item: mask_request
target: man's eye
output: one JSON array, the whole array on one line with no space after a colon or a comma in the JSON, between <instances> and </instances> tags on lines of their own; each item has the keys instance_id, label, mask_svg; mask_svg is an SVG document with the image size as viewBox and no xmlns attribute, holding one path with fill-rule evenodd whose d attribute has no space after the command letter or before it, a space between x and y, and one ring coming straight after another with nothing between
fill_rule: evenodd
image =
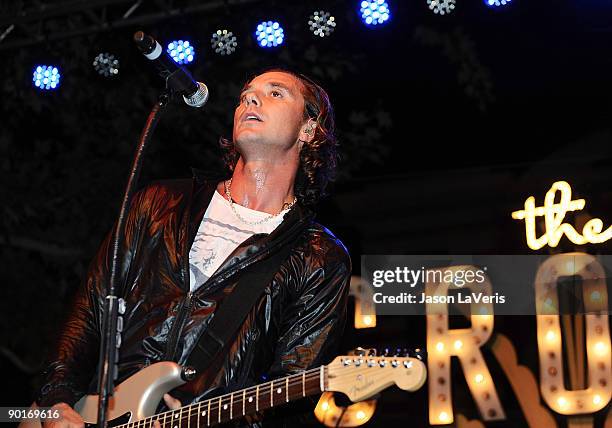
<instances>
[{"instance_id":1,"label":"man's eye","mask_svg":"<svg viewBox=\"0 0 612 428\"><path fill-rule=\"evenodd\" d=\"M279 91L272 91L271 94L274 97L282 97L282 93Z\"/></svg>"}]
</instances>

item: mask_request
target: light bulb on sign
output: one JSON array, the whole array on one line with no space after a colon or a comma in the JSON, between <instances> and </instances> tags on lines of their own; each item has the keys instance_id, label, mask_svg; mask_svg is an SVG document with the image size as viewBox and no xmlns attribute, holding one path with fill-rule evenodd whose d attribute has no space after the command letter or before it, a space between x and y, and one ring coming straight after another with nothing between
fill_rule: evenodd
<instances>
[{"instance_id":1,"label":"light bulb on sign","mask_svg":"<svg viewBox=\"0 0 612 428\"><path fill-rule=\"evenodd\" d=\"M372 328L376 327L376 310L373 301L373 294L372 287L367 280L359 276L352 275L350 281L350 288L349 295L354 296L355 307L354 320L354 325L355 329Z\"/></svg>"},{"instance_id":2,"label":"light bulb on sign","mask_svg":"<svg viewBox=\"0 0 612 428\"><path fill-rule=\"evenodd\" d=\"M368 399L350 405L346 407L337 405L335 401L333 392L324 392L319 399L314 411L315 416L320 423L329 428L342 427L355 427L360 426L368 422L372 417L375 411L377 399Z\"/></svg>"},{"instance_id":3,"label":"light bulb on sign","mask_svg":"<svg viewBox=\"0 0 612 428\"><path fill-rule=\"evenodd\" d=\"M568 403L567 404L567 400L563 397L559 397L557 400L557 404L561 407L566 407Z\"/></svg>"}]
</instances>

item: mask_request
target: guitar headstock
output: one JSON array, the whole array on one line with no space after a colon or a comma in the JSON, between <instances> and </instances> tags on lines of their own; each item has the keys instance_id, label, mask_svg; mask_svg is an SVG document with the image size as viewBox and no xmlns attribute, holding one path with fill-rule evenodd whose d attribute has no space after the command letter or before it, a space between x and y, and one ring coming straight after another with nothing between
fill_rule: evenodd
<instances>
[{"instance_id":1,"label":"guitar headstock","mask_svg":"<svg viewBox=\"0 0 612 428\"><path fill-rule=\"evenodd\" d=\"M354 355L338 356L327 367L327 378L328 390L345 393L351 401L360 401L368 398L394 384L403 390L412 391L418 390L425 383L427 371L426 367L421 358L414 356L383 355L377 356L375 350L365 350L358 348Z\"/></svg>"}]
</instances>

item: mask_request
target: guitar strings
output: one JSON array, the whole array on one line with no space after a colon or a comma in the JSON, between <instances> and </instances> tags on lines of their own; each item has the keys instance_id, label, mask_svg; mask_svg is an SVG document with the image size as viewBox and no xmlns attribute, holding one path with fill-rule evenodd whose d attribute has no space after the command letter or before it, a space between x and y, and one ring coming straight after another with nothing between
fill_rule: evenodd
<instances>
[{"instance_id":1,"label":"guitar strings","mask_svg":"<svg viewBox=\"0 0 612 428\"><path fill-rule=\"evenodd\" d=\"M133 427L137 424L144 423L150 420L152 427L153 421L161 421L162 416L164 420L164 425L168 422L181 422L200 415L202 408L209 414L220 409L224 405L229 405L229 403L223 403L223 400L230 397L231 395L235 395L235 401L231 404L234 406L242 402L242 395L256 392L259 385L259 395L265 394L263 398L267 399L274 387L273 383L277 383L276 387L284 387L288 384L290 388L300 384L304 381L311 381L320 377L321 369L319 367L305 372L295 374L269 382L228 393L199 402L188 405L176 410L171 410L147 417L138 421L131 422L117 426L114 428ZM352 373L361 371L367 367L345 366L343 369L343 375L349 375ZM179 418L174 417L167 421L165 420L168 414L173 414L178 411L182 412ZM306 396L320 391L320 386L310 392L311 387L305 388ZM193 409L197 407L198 409L197 413L191 414ZM210 400L210 409L207 404ZM366 368L373 368L378 366L368 367Z\"/></svg>"},{"instance_id":2,"label":"guitar strings","mask_svg":"<svg viewBox=\"0 0 612 428\"><path fill-rule=\"evenodd\" d=\"M320 377L321 367L304 372L295 374L266 383L249 387L243 390L239 390L216 397L211 398L201 402L182 407L183 411L188 408L201 407L202 404L211 402L210 408L211 412L220 408L217 404L212 402L217 402L233 394L241 397L235 401L237 402L242 399L242 393L249 394L257 391L259 385L259 396L264 392L270 393L274 382L285 385L289 378L289 387L301 384L303 380L310 381ZM118 425L114 428L131 428L136 425L150 420L151 424L155 421L163 417L165 422L165 417L180 410L171 410L147 417L140 420ZM182 420L183 416L171 420ZM206 407L208 412L208 405Z\"/></svg>"},{"instance_id":3,"label":"guitar strings","mask_svg":"<svg viewBox=\"0 0 612 428\"><path fill-rule=\"evenodd\" d=\"M166 427L166 424L170 424L172 427L175 422L184 423L191 420L204 418L209 414L207 406L202 406L195 412L191 412L191 413L183 411L183 413L180 417L171 419L163 422L162 428ZM251 414L257 413L257 410L252 409L244 414L241 411L234 414L232 418L228 419L229 416L229 403L225 403L228 407L225 412L221 417L221 421L224 422ZM208 426L219 423L219 414L215 412L221 408L221 406L210 406L210 420L211 424L204 422L203 426ZM311 387L305 389L305 395L308 396L316 393L321 392L319 387ZM233 406L236 406L242 403L242 401L234 401ZM203 410L207 410L207 415L202 417L201 413ZM271 406L266 406L266 408L261 408L259 411L265 410L271 408ZM284 400L277 405L287 404L288 403ZM211 400L217 401L218 397ZM192 407L198 407L197 404Z\"/></svg>"},{"instance_id":4,"label":"guitar strings","mask_svg":"<svg viewBox=\"0 0 612 428\"><path fill-rule=\"evenodd\" d=\"M229 402L222 402L233 393L229 393L221 396L215 397L205 401L199 403L195 403L191 406L197 406L201 403L206 403L211 400L210 412L211 411L220 409L224 404L229 406ZM343 368L342 376L349 376L356 372L363 371L364 367L354 367L356 366L349 367L347 366ZM281 385L278 385L275 387L268 383L260 385L260 395L265 392L264 398L267 399L272 389L277 387ZM238 394L233 403L234 406L242 402L242 390L234 391L234 394ZM394 373L391 369L379 374L380 375L393 377ZM307 379L312 380L319 377L320 368L316 369L316 376L306 376ZM300 379L298 382L289 381L289 387L295 386L302 383ZM319 385L311 392L307 392L307 394L321 392ZM189 415L185 415L175 419L189 418ZM284 378L273 381L281 383ZM221 405L219 405L219 399L221 399ZM366 367L369 368L373 368L378 366L374 366L372 367ZM308 387L305 391L309 391ZM290 375L293 376L299 376L297 375ZM396 368L400 368L399 366Z\"/></svg>"},{"instance_id":5,"label":"guitar strings","mask_svg":"<svg viewBox=\"0 0 612 428\"><path fill-rule=\"evenodd\" d=\"M193 418L195 416L201 418L201 412L205 410L216 423L219 415L213 416L214 413L229 403L223 403L223 399L227 400L227 395L216 397L184 407L180 409L165 412L136 421L115 427L115 428L124 427L132 427L142 423L146 427L147 421L151 427L155 421L158 420L163 428L168 424L172 425L176 422L183 422ZM261 387L259 391L260 401L267 398L270 394L270 387ZM314 388L311 386L304 389L306 396L320 391L319 387ZM242 401L242 391L236 391L236 399L233 403L233 406L239 405ZM295 386L297 383L290 383L290 386ZM221 420L223 420L228 415L224 415ZM181 415L175 418L176 413ZM206 404L210 401L210 407ZM218 404L221 398L221 405ZM265 394L265 397L260 397Z\"/></svg>"}]
</instances>

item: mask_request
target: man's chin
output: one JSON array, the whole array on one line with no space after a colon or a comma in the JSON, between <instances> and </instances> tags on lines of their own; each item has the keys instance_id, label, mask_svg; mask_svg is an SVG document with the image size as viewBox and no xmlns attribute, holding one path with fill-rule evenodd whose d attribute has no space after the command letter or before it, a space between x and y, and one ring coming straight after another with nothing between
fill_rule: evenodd
<instances>
[{"instance_id":1,"label":"man's chin","mask_svg":"<svg viewBox=\"0 0 612 428\"><path fill-rule=\"evenodd\" d=\"M238 132L234 134L234 141L243 141L247 143L259 143L264 141L265 137L261 130L253 128L241 128Z\"/></svg>"},{"instance_id":2,"label":"man's chin","mask_svg":"<svg viewBox=\"0 0 612 428\"><path fill-rule=\"evenodd\" d=\"M238 149L247 149L255 147L260 147L266 143L259 134L252 132L241 132L238 136L234 138L234 143Z\"/></svg>"}]
</instances>

